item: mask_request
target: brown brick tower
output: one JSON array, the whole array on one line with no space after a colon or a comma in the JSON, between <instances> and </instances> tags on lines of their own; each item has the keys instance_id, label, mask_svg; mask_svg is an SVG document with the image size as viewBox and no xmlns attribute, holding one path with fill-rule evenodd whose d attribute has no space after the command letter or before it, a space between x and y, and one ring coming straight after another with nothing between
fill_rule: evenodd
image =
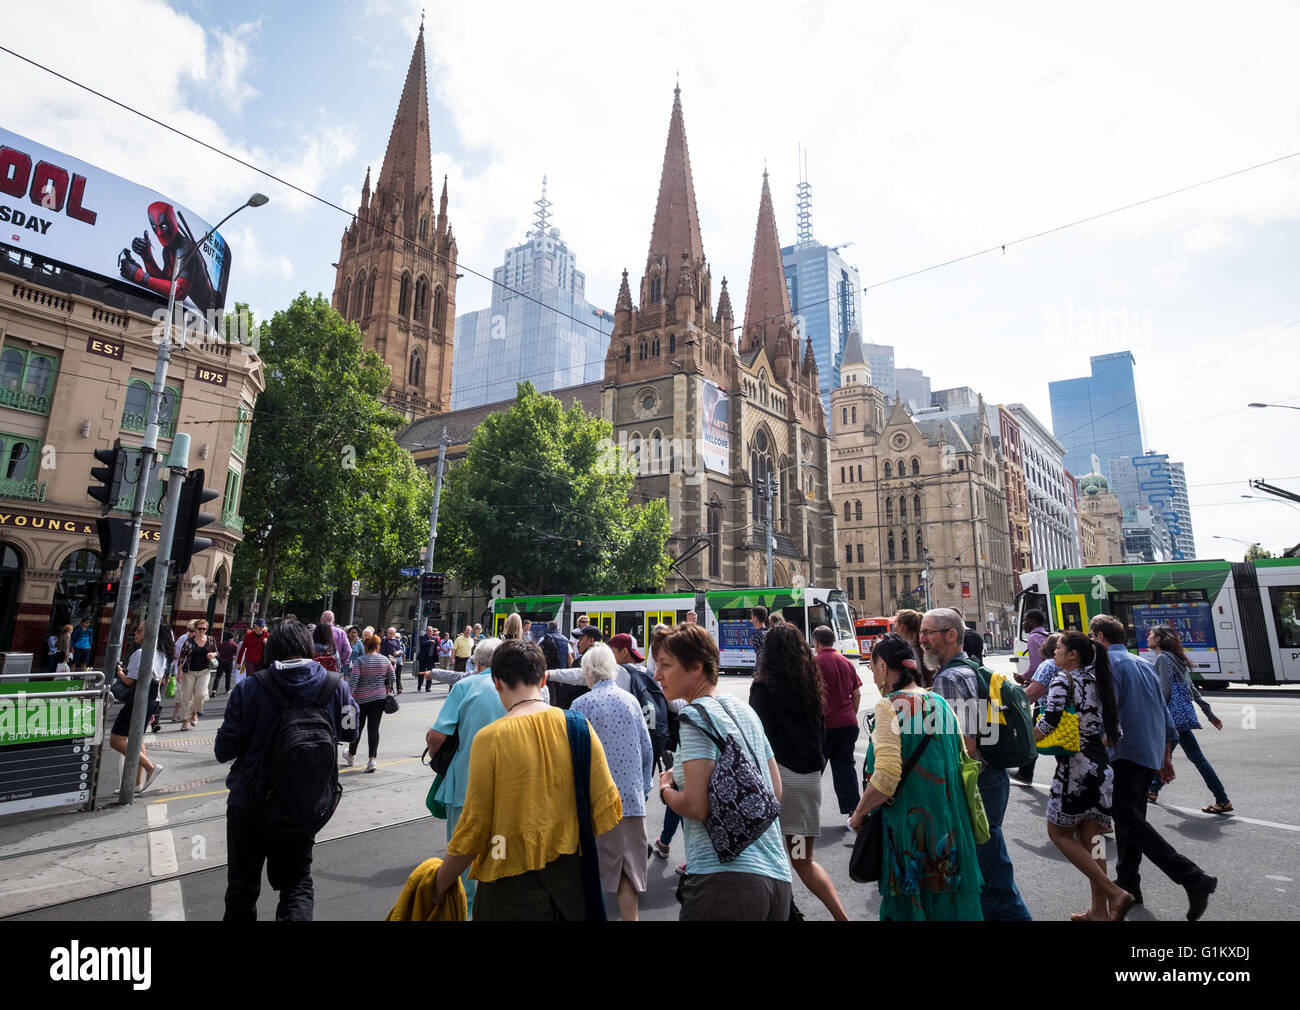
<instances>
[{"instance_id":1,"label":"brown brick tower","mask_svg":"<svg viewBox=\"0 0 1300 1010\"><path fill-rule=\"evenodd\" d=\"M410 420L442 412L449 408L454 325L457 247L447 216L448 194L445 176L436 211L433 202L424 36L421 24L377 184L372 193L368 168L356 218L343 234L333 297L334 306L345 318L360 323L365 336L365 346L378 352L392 370L392 379L383 399Z\"/></svg>"}]
</instances>

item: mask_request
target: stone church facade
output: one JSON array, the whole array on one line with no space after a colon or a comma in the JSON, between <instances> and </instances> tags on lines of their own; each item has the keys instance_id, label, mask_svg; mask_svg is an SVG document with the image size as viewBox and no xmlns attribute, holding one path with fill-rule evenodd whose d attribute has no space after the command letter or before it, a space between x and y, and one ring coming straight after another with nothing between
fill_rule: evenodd
<instances>
[{"instance_id":1,"label":"stone church facade","mask_svg":"<svg viewBox=\"0 0 1300 1010\"><path fill-rule=\"evenodd\" d=\"M445 178L435 207L431 163L423 24L418 36L377 184L372 191L368 168L356 217L343 234L332 302L343 317L362 326L366 348L377 351L392 371L391 381L382 399L410 421L449 410L454 333L457 245L448 220L448 190Z\"/></svg>"},{"instance_id":2,"label":"stone church facade","mask_svg":"<svg viewBox=\"0 0 1300 1010\"><path fill-rule=\"evenodd\" d=\"M649 250L635 301L626 269L617 299L602 391L602 412L638 474L633 500L665 499L673 522L669 554L679 561L667 580L670 590L765 586L768 532L764 486L769 475L777 479L772 502L773 584L835 586L838 578L835 515L829 499L829 440L811 342L801 343L790 308L767 177L764 172L743 327L737 328L725 276L716 287L703 249L679 89L675 93Z\"/></svg>"}]
</instances>

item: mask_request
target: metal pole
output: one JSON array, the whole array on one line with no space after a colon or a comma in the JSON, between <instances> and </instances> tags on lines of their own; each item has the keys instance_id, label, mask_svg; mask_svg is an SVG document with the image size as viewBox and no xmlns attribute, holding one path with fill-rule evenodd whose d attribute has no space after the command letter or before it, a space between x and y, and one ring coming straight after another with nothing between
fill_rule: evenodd
<instances>
[{"instance_id":1,"label":"metal pole","mask_svg":"<svg viewBox=\"0 0 1300 1010\"><path fill-rule=\"evenodd\" d=\"M447 445L447 432L445 424L441 432L438 460L436 471L434 493L431 511L429 540L425 557L423 572L431 573L437 536L438 517L445 465ZM420 634L423 635L425 598L420 592L418 598L418 609L419 619L416 624Z\"/></svg>"},{"instance_id":2,"label":"metal pole","mask_svg":"<svg viewBox=\"0 0 1300 1010\"><path fill-rule=\"evenodd\" d=\"M352 594L351 599L348 624L350 628L354 623L356 600L356 596Z\"/></svg>"},{"instance_id":3,"label":"metal pole","mask_svg":"<svg viewBox=\"0 0 1300 1010\"><path fill-rule=\"evenodd\" d=\"M150 593L145 633L141 648L131 725L126 749L118 805L130 805L134 798L140 751L148 715L148 696L152 686L154 654L162 618L163 605L170 568L176 517L181 489L187 473L190 437L187 433L178 433L174 438L168 465L170 470L160 530L160 537Z\"/></svg>"},{"instance_id":4,"label":"metal pole","mask_svg":"<svg viewBox=\"0 0 1300 1010\"><path fill-rule=\"evenodd\" d=\"M763 492L765 501L766 521L766 585L771 588L774 584L774 535L772 513L774 476L769 473L765 481Z\"/></svg>"}]
</instances>

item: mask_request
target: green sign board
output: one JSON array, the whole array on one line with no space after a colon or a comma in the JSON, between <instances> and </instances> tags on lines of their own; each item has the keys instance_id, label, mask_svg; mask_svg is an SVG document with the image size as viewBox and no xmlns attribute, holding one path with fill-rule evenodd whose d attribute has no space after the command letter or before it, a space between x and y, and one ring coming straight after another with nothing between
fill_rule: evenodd
<instances>
[{"instance_id":1,"label":"green sign board","mask_svg":"<svg viewBox=\"0 0 1300 1010\"><path fill-rule=\"evenodd\" d=\"M65 697L60 692L80 688L80 681L39 681L0 683L0 747L23 744L35 744L78 739L99 739L101 729L99 715L101 704L97 699L88 697Z\"/></svg>"}]
</instances>

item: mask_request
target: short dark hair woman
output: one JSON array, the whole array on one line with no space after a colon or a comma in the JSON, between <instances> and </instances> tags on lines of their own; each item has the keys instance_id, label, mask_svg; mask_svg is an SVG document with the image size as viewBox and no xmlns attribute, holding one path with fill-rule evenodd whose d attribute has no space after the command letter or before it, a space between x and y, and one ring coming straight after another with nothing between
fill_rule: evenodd
<instances>
[{"instance_id":1,"label":"short dark hair woman","mask_svg":"<svg viewBox=\"0 0 1300 1010\"><path fill-rule=\"evenodd\" d=\"M502 641L492 654L490 674L507 715L480 729L473 739L464 806L436 879L436 895L439 903L467 867L478 884L473 913L475 920L579 920L587 918L587 901L579 854L579 820L566 713L545 703L541 691L546 679L546 661L539 646L529 638ZM590 736L589 804L594 833L599 835L613 828L621 818L621 801L600 741L587 723Z\"/></svg>"},{"instance_id":2,"label":"short dark hair woman","mask_svg":"<svg viewBox=\"0 0 1300 1010\"><path fill-rule=\"evenodd\" d=\"M878 638L870 655L873 676L882 696L875 709L875 721L866 761L869 782L849 824L855 831L861 830L867 813L879 807L883 818L884 859L879 880L881 920L946 921L983 920L980 898L983 881L977 858L970 812L966 803L959 766L966 746L956 717L944 698L922 687L920 666L908 641L893 631ZM903 767L923 747L910 773L900 781Z\"/></svg>"},{"instance_id":3,"label":"short dark hair woman","mask_svg":"<svg viewBox=\"0 0 1300 1010\"><path fill-rule=\"evenodd\" d=\"M380 639L374 634L363 640L364 653L355 663L352 673L352 694L360 709L357 739L350 746L343 763L353 766L362 727L367 729L368 759L365 772L375 772L380 735L380 726L387 698L392 693L395 681L393 663L390 657L380 654Z\"/></svg>"},{"instance_id":4,"label":"short dark hair woman","mask_svg":"<svg viewBox=\"0 0 1300 1010\"><path fill-rule=\"evenodd\" d=\"M1122 921L1135 901L1133 896L1108 878L1100 835L1113 831L1111 811L1113 776L1105 741L1118 741L1119 728L1115 689L1107 653L1081 631L1069 630L1060 635L1054 658L1057 672L1051 680L1034 736L1041 740L1059 725L1066 706L1073 705L1078 715L1080 751L1058 756L1046 815L1049 838L1069 861L1090 880L1092 901L1087 911L1070 915L1073 921Z\"/></svg>"},{"instance_id":5,"label":"short dark hair woman","mask_svg":"<svg viewBox=\"0 0 1300 1010\"><path fill-rule=\"evenodd\" d=\"M791 864L805 886L825 905L837 922L849 920L828 874L813 858L813 845L820 832L821 775L824 764L823 747L825 692L822 676L812 652L797 627L784 622L769 631L749 696L750 707L757 713L774 753L782 785L780 822Z\"/></svg>"},{"instance_id":6,"label":"short dark hair woman","mask_svg":"<svg viewBox=\"0 0 1300 1010\"><path fill-rule=\"evenodd\" d=\"M717 920L788 921L792 896L790 865L777 821L732 860L721 861L704 826L710 812L709 781L721 752L701 726L718 735L731 735L756 765L778 800L782 798L782 784L777 762L758 715L749 706L718 691L719 650L710 634L697 623L684 623L654 642L655 676L668 700L683 699L690 704L679 713L679 743L671 770L662 773L660 794L664 804L682 816L687 858L685 876L678 890L682 903L679 918L684 921Z\"/></svg>"}]
</instances>

